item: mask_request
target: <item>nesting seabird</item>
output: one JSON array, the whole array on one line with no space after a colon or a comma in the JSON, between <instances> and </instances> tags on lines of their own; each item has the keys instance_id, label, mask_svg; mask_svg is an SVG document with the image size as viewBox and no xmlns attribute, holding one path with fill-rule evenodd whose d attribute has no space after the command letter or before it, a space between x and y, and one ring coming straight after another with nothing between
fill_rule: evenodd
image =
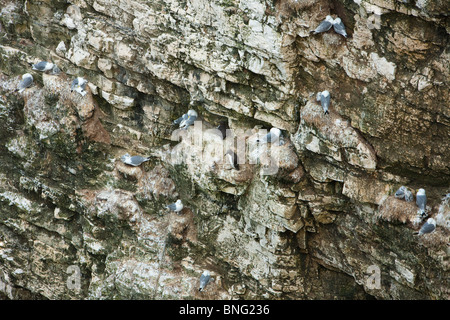
<instances>
[{"instance_id":1,"label":"nesting seabird","mask_svg":"<svg viewBox=\"0 0 450 320\"><path fill-rule=\"evenodd\" d=\"M199 291L203 291L206 286L211 280L210 272L206 270L205 270L200 277L199 290Z\"/></svg>"},{"instance_id":2,"label":"nesting seabird","mask_svg":"<svg viewBox=\"0 0 450 320\"><path fill-rule=\"evenodd\" d=\"M56 64L50 62L44 61L42 61L35 64L32 64L32 69L37 71L46 72L51 70L52 72L52 74L56 74L60 73L60 69L58 68Z\"/></svg>"},{"instance_id":3,"label":"nesting seabird","mask_svg":"<svg viewBox=\"0 0 450 320\"><path fill-rule=\"evenodd\" d=\"M407 190L405 186L401 186L395 193L395 198L402 199L404 199L405 195L405 191Z\"/></svg>"},{"instance_id":4,"label":"nesting seabird","mask_svg":"<svg viewBox=\"0 0 450 320\"><path fill-rule=\"evenodd\" d=\"M426 212L427 196L426 198L425 190L422 188L420 188L417 193L416 196L416 203L419 208L421 215L424 215Z\"/></svg>"},{"instance_id":5,"label":"nesting seabird","mask_svg":"<svg viewBox=\"0 0 450 320\"><path fill-rule=\"evenodd\" d=\"M271 128L269 133L261 138L262 139L258 139L257 142L266 143L274 143L278 141L279 141L281 134L281 130L277 128L273 127L274 128Z\"/></svg>"},{"instance_id":6,"label":"nesting seabird","mask_svg":"<svg viewBox=\"0 0 450 320\"><path fill-rule=\"evenodd\" d=\"M347 35L344 24L343 24L341 19L339 17L335 19L334 19L332 23L333 27L335 32L342 35L346 38L347 38Z\"/></svg>"},{"instance_id":7,"label":"nesting seabird","mask_svg":"<svg viewBox=\"0 0 450 320\"><path fill-rule=\"evenodd\" d=\"M53 66L51 74L53 75L57 75L61 72L60 68L56 65L54 65L54 68Z\"/></svg>"},{"instance_id":8,"label":"nesting seabird","mask_svg":"<svg viewBox=\"0 0 450 320\"><path fill-rule=\"evenodd\" d=\"M129 165L137 167L138 166L142 164L142 163L150 160L150 157L143 157L138 155L136 156L131 156L127 153L122 156L121 157L121 161L126 164Z\"/></svg>"},{"instance_id":9,"label":"nesting seabird","mask_svg":"<svg viewBox=\"0 0 450 320\"><path fill-rule=\"evenodd\" d=\"M189 117L188 116L187 114L183 114L181 117L173 121L173 124L178 125L184 120L185 120Z\"/></svg>"},{"instance_id":10,"label":"nesting seabird","mask_svg":"<svg viewBox=\"0 0 450 320\"><path fill-rule=\"evenodd\" d=\"M321 102L321 105L324 111L324 114L328 114L329 113L328 111L330 103L330 95L329 91L325 90L326 91L318 92L316 96L316 100Z\"/></svg>"},{"instance_id":11,"label":"nesting seabird","mask_svg":"<svg viewBox=\"0 0 450 320\"><path fill-rule=\"evenodd\" d=\"M170 210L175 212L178 213L182 210L184 206L181 200L182 199L178 199L175 203L170 204L167 206L165 207L168 208Z\"/></svg>"},{"instance_id":12,"label":"nesting seabird","mask_svg":"<svg viewBox=\"0 0 450 320\"><path fill-rule=\"evenodd\" d=\"M186 129L191 125L194 123L198 116L196 111L192 109L191 109L185 114L184 114L179 118L173 121L173 124L178 125L179 125L179 128Z\"/></svg>"},{"instance_id":13,"label":"nesting seabird","mask_svg":"<svg viewBox=\"0 0 450 320\"><path fill-rule=\"evenodd\" d=\"M327 15L325 19L319 25L314 31L311 31L315 34L316 34L328 31L332 27L334 19L329 15Z\"/></svg>"},{"instance_id":14,"label":"nesting seabird","mask_svg":"<svg viewBox=\"0 0 450 320\"><path fill-rule=\"evenodd\" d=\"M436 221L432 218L428 218L428 219L422 226L419 231L420 232L414 233L418 235L428 234L432 232L436 229Z\"/></svg>"},{"instance_id":15,"label":"nesting seabird","mask_svg":"<svg viewBox=\"0 0 450 320\"><path fill-rule=\"evenodd\" d=\"M413 202L414 198L412 192L410 190L406 189L404 194L404 198L406 202Z\"/></svg>"},{"instance_id":16,"label":"nesting seabird","mask_svg":"<svg viewBox=\"0 0 450 320\"><path fill-rule=\"evenodd\" d=\"M85 96L87 92L86 91L86 86L88 82L87 80L81 77L77 77L72 81L71 88L71 92L75 91L79 93L83 96Z\"/></svg>"},{"instance_id":17,"label":"nesting seabird","mask_svg":"<svg viewBox=\"0 0 450 320\"><path fill-rule=\"evenodd\" d=\"M33 77L31 74L27 73L26 73L22 75L22 79L18 85L17 89L14 91L18 91L19 93L23 92L26 88L30 87L33 83Z\"/></svg>"},{"instance_id":18,"label":"nesting seabird","mask_svg":"<svg viewBox=\"0 0 450 320\"><path fill-rule=\"evenodd\" d=\"M195 110L191 109L187 112L186 116L188 117L183 118L178 126L182 129L186 129L195 122L198 116L197 112Z\"/></svg>"},{"instance_id":19,"label":"nesting seabird","mask_svg":"<svg viewBox=\"0 0 450 320\"><path fill-rule=\"evenodd\" d=\"M238 158L236 154L231 150L228 150L225 155L228 162L233 169L238 170L239 170Z\"/></svg>"}]
</instances>

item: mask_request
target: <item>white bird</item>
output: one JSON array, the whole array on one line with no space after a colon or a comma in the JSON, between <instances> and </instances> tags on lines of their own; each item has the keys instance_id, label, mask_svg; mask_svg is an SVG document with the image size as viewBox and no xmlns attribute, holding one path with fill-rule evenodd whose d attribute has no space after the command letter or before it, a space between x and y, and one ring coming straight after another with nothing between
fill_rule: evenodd
<instances>
[{"instance_id":1,"label":"white bird","mask_svg":"<svg viewBox=\"0 0 450 320\"><path fill-rule=\"evenodd\" d=\"M416 196L416 203L419 208L421 212L421 213L425 213L427 201L427 197L425 191L425 190L426 189L420 188L417 193Z\"/></svg>"},{"instance_id":2,"label":"white bird","mask_svg":"<svg viewBox=\"0 0 450 320\"><path fill-rule=\"evenodd\" d=\"M334 19L329 15L327 15L325 19L319 25L314 31L311 31L315 34L316 34L328 31L332 27Z\"/></svg>"},{"instance_id":3,"label":"white bird","mask_svg":"<svg viewBox=\"0 0 450 320\"><path fill-rule=\"evenodd\" d=\"M85 96L87 92L86 91L86 86L88 82L87 80L81 77L77 77L72 81L71 88L71 92L75 91L79 93L83 96Z\"/></svg>"},{"instance_id":4,"label":"white bird","mask_svg":"<svg viewBox=\"0 0 450 320\"><path fill-rule=\"evenodd\" d=\"M127 153L122 156L121 157L121 161L124 163L135 167L141 165L142 163L150 160L150 157L135 156L131 156Z\"/></svg>"},{"instance_id":5,"label":"white bird","mask_svg":"<svg viewBox=\"0 0 450 320\"><path fill-rule=\"evenodd\" d=\"M233 169L239 170L238 158L236 154L231 150L228 150L225 155L226 155L227 160L230 165Z\"/></svg>"},{"instance_id":6,"label":"white bird","mask_svg":"<svg viewBox=\"0 0 450 320\"><path fill-rule=\"evenodd\" d=\"M433 232L436 228L436 222L433 218L429 218L422 226L419 232L418 232L414 234L421 236L419 235L427 234Z\"/></svg>"},{"instance_id":7,"label":"white bird","mask_svg":"<svg viewBox=\"0 0 450 320\"><path fill-rule=\"evenodd\" d=\"M395 198L402 199L404 199L405 195L405 191L407 190L405 186L401 186L395 193Z\"/></svg>"},{"instance_id":8,"label":"white bird","mask_svg":"<svg viewBox=\"0 0 450 320\"><path fill-rule=\"evenodd\" d=\"M35 64L32 64L32 69L37 71L46 72L51 70L52 72L52 74L58 74L60 73L60 69L58 68L56 64L50 62L44 61L42 61Z\"/></svg>"},{"instance_id":9,"label":"white bird","mask_svg":"<svg viewBox=\"0 0 450 320\"><path fill-rule=\"evenodd\" d=\"M273 127L274 128L271 128L269 133L261 138L260 140L258 139L257 138L257 142L266 143L274 143L278 141L281 135L281 130Z\"/></svg>"},{"instance_id":10,"label":"white bird","mask_svg":"<svg viewBox=\"0 0 450 320\"><path fill-rule=\"evenodd\" d=\"M206 286L211 280L210 272L206 270L205 270L200 277L199 291L203 291Z\"/></svg>"},{"instance_id":11,"label":"white bird","mask_svg":"<svg viewBox=\"0 0 450 320\"><path fill-rule=\"evenodd\" d=\"M173 124L179 125L182 121L187 119L188 117L188 115L187 114L183 114L181 117L173 121Z\"/></svg>"},{"instance_id":12,"label":"white bird","mask_svg":"<svg viewBox=\"0 0 450 320\"><path fill-rule=\"evenodd\" d=\"M33 77L31 74L27 73L26 73L22 75L22 79L18 85L17 89L14 91L18 91L19 93L23 92L26 88L30 87L33 83Z\"/></svg>"},{"instance_id":13,"label":"white bird","mask_svg":"<svg viewBox=\"0 0 450 320\"><path fill-rule=\"evenodd\" d=\"M183 129L187 129L188 127L194 123L198 116L197 112L195 110L191 109L185 114L184 114L179 118L173 121L174 124L179 124L179 128Z\"/></svg>"},{"instance_id":14,"label":"white bird","mask_svg":"<svg viewBox=\"0 0 450 320\"><path fill-rule=\"evenodd\" d=\"M404 194L404 198L406 202L412 202L414 199L412 192L410 190L406 189Z\"/></svg>"},{"instance_id":15,"label":"white bird","mask_svg":"<svg viewBox=\"0 0 450 320\"><path fill-rule=\"evenodd\" d=\"M329 109L330 101L330 95L329 91L326 90L318 93L317 92L316 99L316 100L321 102L322 107L324 111L324 114L329 114L328 109Z\"/></svg>"},{"instance_id":16,"label":"white bird","mask_svg":"<svg viewBox=\"0 0 450 320\"><path fill-rule=\"evenodd\" d=\"M335 32L342 35L346 38L347 38L347 35L344 24L343 24L341 19L339 17L335 19L334 19L332 23L333 27Z\"/></svg>"},{"instance_id":17,"label":"white bird","mask_svg":"<svg viewBox=\"0 0 450 320\"><path fill-rule=\"evenodd\" d=\"M165 207L168 208L170 210L175 212L178 213L182 210L184 206L181 200L182 199L178 199L175 203L170 204L167 206Z\"/></svg>"}]
</instances>

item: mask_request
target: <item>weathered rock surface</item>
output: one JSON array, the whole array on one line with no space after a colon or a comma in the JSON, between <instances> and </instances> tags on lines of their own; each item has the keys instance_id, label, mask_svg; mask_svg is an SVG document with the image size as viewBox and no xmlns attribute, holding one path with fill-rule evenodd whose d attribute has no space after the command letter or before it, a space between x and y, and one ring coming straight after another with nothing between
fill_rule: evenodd
<instances>
[{"instance_id":1,"label":"weathered rock surface","mask_svg":"<svg viewBox=\"0 0 450 320\"><path fill-rule=\"evenodd\" d=\"M338 0L217 1L156 1L54 0L42 1L0 0L0 298L26 299L449 299L450 186L449 29L446 1ZM415 202L409 203L392 196L400 185L427 190L428 214L438 221L435 233L419 237L412 234L420 228ZM311 33L327 14L343 19L349 38L331 31L315 35ZM259 145L256 141L260 129L282 128L281 145ZM63 70L58 76L31 71L29 63L50 59ZM199 113L198 123L182 131L171 123L192 107ZM119 158L125 153L152 157L139 167L126 166ZM70 91L70 82L79 75L89 80L86 96ZM314 96L325 89L331 93L330 114L325 114ZM21 93L13 92L25 72L33 73L34 85ZM198 291L198 278L205 268L210 270L215 280L202 292ZM242 164L235 171L223 157L228 148L235 149ZM214 128L225 119L236 136L223 140ZM177 199L182 199L185 207L179 215L165 208Z\"/></svg>"}]
</instances>

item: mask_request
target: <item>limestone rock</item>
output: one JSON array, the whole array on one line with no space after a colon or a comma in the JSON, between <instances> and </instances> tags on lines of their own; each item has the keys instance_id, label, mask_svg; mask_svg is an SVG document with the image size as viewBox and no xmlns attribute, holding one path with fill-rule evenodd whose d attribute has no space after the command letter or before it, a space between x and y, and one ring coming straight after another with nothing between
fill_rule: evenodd
<instances>
[{"instance_id":1,"label":"limestone rock","mask_svg":"<svg viewBox=\"0 0 450 320\"><path fill-rule=\"evenodd\" d=\"M105 0L41 1L2 0L0 15L0 293L0 298L22 299L448 299L448 195L450 139L448 26L446 1L339 0L335 1L205 1L109 1ZM420 238L413 236L422 221L416 217L416 206L391 196L397 185L427 189L429 215L437 220L437 231ZM345 38L331 30L320 34L311 33L327 14L342 18L349 36ZM267 146L255 144L256 132L273 127L283 129L283 144ZM58 76L32 71L28 63L43 60L55 62L62 71ZM172 122L191 108L198 112L198 124L181 131ZM151 160L134 169L121 163L118 157L125 152L150 156ZM80 75L90 81L85 97L69 91L71 80ZM324 115L314 95L323 89L331 92L330 114ZM198 292L198 277L206 268L216 278L204 292ZM224 119L237 136L225 141L213 131ZM35 84L20 93L14 91L23 73L32 72ZM228 148L237 151L242 163L237 171L223 160ZM181 198L186 207L179 215L166 211L166 205ZM78 270L82 278L68 285L69 270Z\"/></svg>"}]
</instances>

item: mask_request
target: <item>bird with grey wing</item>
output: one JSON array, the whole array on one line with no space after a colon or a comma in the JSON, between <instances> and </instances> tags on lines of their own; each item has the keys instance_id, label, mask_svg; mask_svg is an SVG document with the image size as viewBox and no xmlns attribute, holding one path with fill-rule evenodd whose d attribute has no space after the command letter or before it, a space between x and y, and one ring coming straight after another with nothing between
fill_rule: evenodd
<instances>
[{"instance_id":1,"label":"bird with grey wing","mask_svg":"<svg viewBox=\"0 0 450 320\"><path fill-rule=\"evenodd\" d=\"M316 96L316 100L321 102L321 105L324 111L324 114L329 114L329 111L328 111L330 103L330 95L329 91L325 90L326 91L318 92Z\"/></svg>"},{"instance_id":2,"label":"bird with grey wing","mask_svg":"<svg viewBox=\"0 0 450 320\"><path fill-rule=\"evenodd\" d=\"M17 88L15 91L20 93L24 91L24 90L32 85L34 80L32 75L28 73L26 73L22 75L22 79L19 83Z\"/></svg>"},{"instance_id":3,"label":"bird with grey wing","mask_svg":"<svg viewBox=\"0 0 450 320\"><path fill-rule=\"evenodd\" d=\"M408 187L402 186L394 193L395 198L399 199L403 199L408 202L412 202L413 200L413 195L411 191L406 188Z\"/></svg>"},{"instance_id":4,"label":"bird with grey wing","mask_svg":"<svg viewBox=\"0 0 450 320\"><path fill-rule=\"evenodd\" d=\"M421 188L420 188L417 193L416 196L416 205L418 206L419 210L419 215L423 218L427 216L426 210L427 198L425 191L425 189Z\"/></svg>"},{"instance_id":5,"label":"bird with grey wing","mask_svg":"<svg viewBox=\"0 0 450 320\"><path fill-rule=\"evenodd\" d=\"M395 193L395 198L400 199L404 199L405 195L406 188L405 186L401 186Z\"/></svg>"},{"instance_id":6,"label":"bird with grey wing","mask_svg":"<svg viewBox=\"0 0 450 320\"><path fill-rule=\"evenodd\" d=\"M82 77L78 77L74 79L71 84L71 92L75 91L82 95L83 96L85 96L87 92L86 91L86 86L88 82L87 80Z\"/></svg>"},{"instance_id":7,"label":"bird with grey wing","mask_svg":"<svg viewBox=\"0 0 450 320\"><path fill-rule=\"evenodd\" d=\"M279 141L281 134L281 130L277 128L274 127L270 129L269 133L261 138L256 140L257 142L265 144L266 143L274 143L279 142Z\"/></svg>"},{"instance_id":8,"label":"bird with grey wing","mask_svg":"<svg viewBox=\"0 0 450 320\"><path fill-rule=\"evenodd\" d=\"M199 291L203 291L207 284L213 280L213 278L211 278L210 272L207 270L205 270L200 277L199 284Z\"/></svg>"},{"instance_id":9,"label":"bird with grey wing","mask_svg":"<svg viewBox=\"0 0 450 320\"><path fill-rule=\"evenodd\" d=\"M179 118L173 121L173 124L177 125L178 124L180 129L186 129L195 122L198 116L197 112L195 110L191 109L185 114L184 114Z\"/></svg>"},{"instance_id":10,"label":"bird with grey wing","mask_svg":"<svg viewBox=\"0 0 450 320\"><path fill-rule=\"evenodd\" d=\"M134 166L136 167L141 165L142 163L150 160L150 157L143 157L138 155L136 156L131 156L127 153L121 156L121 161L126 164L129 165Z\"/></svg>"},{"instance_id":11,"label":"bird with grey wing","mask_svg":"<svg viewBox=\"0 0 450 320\"><path fill-rule=\"evenodd\" d=\"M347 33L344 25L341 19L339 17L335 19L334 19L332 23L334 31L339 34L340 34L346 38L347 38Z\"/></svg>"},{"instance_id":12,"label":"bird with grey wing","mask_svg":"<svg viewBox=\"0 0 450 320\"><path fill-rule=\"evenodd\" d=\"M49 62L45 61L41 61L39 62L31 65L33 70L44 72L52 71L51 72L51 74L58 74L60 73L60 69L58 68L56 64Z\"/></svg>"},{"instance_id":13,"label":"bird with grey wing","mask_svg":"<svg viewBox=\"0 0 450 320\"><path fill-rule=\"evenodd\" d=\"M166 208L172 211L177 213L178 215L181 210L182 210L184 206L181 199L178 199L175 203L169 204Z\"/></svg>"},{"instance_id":14,"label":"bird with grey wing","mask_svg":"<svg viewBox=\"0 0 450 320\"><path fill-rule=\"evenodd\" d=\"M412 193L409 189L406 189L404 198L406 202L413 202L414 198L413 194Z\"/></svg>"},{"instance_id":15,"label":"bird with grey wing","mask_svg":"<svg viewBox=\"0 0 450 320\"><path fill-rule=\"evenodd\" d=\"M232 168L236 170L239 170L238 158L236 154L232 150L228 150L225 155L227 160L231 167Z\"/></svg>"},{"instance_id":16,"label":"bird with grey wing","mask_svg":"<svg viewBox=\"0 0 450 320\"><path fill-rule=\"evenodd\" d=\"M413 234L418 235L420 236L426 234L428 234L436 230L436 221L432 218L428 218L427 220L422 226L419 231Z\"/></svg>"},{"instance_id":17,"label":"bird with grey wing","mask_svg":"<svg viewBox=\"0 0 450 320\"><path fill-rule=\"evenodd\" d=\"M319 25L315 30L311 31L312 33L316 34L328 31L332 27L334 19L329 15L326 16L326 17Z\"/></svg>"},{"instance_id":18,"label":"bird with grey wing","mask_svg":"<svg viewBox=\"0 0 450 320\"><path fill-rule=\"evenodd\" d=\"M182 121L187 119L188 117L187 113L185 114L184 114L179 118L178 118L175 120L173 122L174 125L179 125Z\"/></svg>"}]
</instances>

